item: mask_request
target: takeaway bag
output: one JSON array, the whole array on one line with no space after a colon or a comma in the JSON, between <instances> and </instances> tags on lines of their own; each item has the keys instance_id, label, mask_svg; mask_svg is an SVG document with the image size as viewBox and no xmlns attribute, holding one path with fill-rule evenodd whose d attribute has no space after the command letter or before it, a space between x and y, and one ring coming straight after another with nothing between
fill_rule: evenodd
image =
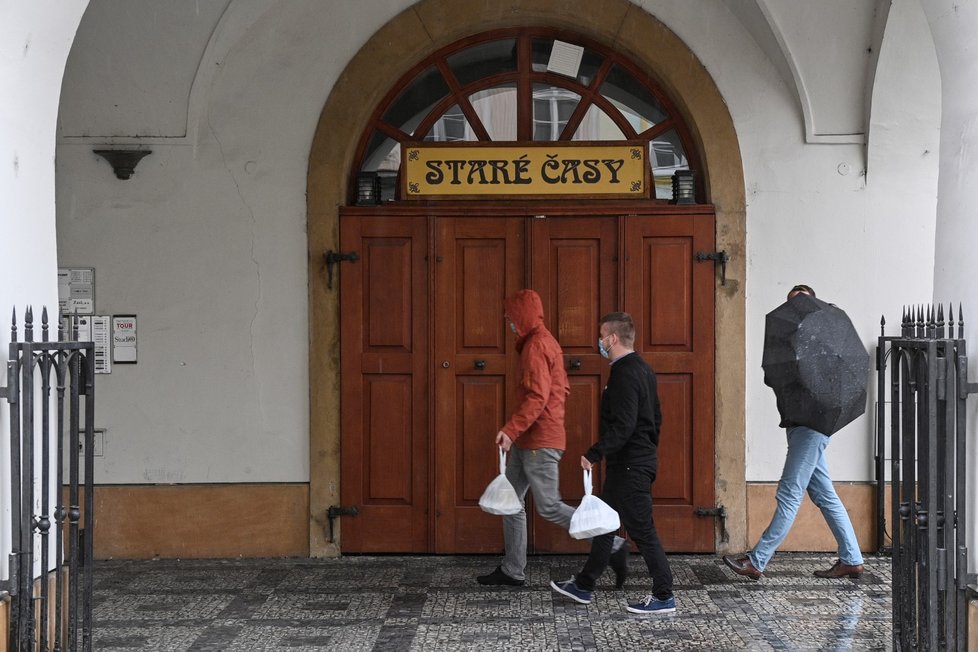
<instances>
[{"instance_id":1,"label":"takeaway bag","mask_svg":"<svg viewBox=\"0 0 978 652\"><path fill-rule=\"evenodd\" d=\"M606 503L592 494L592 475L590 470L584 470L584 484L585 494L579 506L575 511L570 522L569 531L570 536L576 539L585 539L617 531L620 527L620 521L618 513Z\"/></svg>"},{"instance_id":2,"label":"takeaway bag","mask_svg":"<svg viewBox=\"0 0 978 652\"><path fill-rule=\"evenodd\" d=\"M509 515L518 513L523 510L523 505L514 488L505 476L506 454L500 447L499 452L499 463L500 473L488 486L482 495L479 501L480 508L488 513L500 515Z\"/></svg>"}]
</instances>

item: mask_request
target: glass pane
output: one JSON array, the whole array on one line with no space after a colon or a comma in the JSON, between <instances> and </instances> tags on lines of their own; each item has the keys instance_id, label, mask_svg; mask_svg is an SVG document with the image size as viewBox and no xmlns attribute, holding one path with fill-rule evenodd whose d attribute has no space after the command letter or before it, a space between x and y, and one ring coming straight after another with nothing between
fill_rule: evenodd
<instances>
[{"instance_id":1,"label":"glass pane","mask_svg":"<svg viewBox=\"0 0 978 652\"><path fill-rule=\"evenodd\" d=\"M424 136L424 141L446 142L469 141L477 140L464 115L458 105L453 105L435 122L428 134Z\"/></svg>"},{"instance_id":2,"label":"glass pane","mask_svg":"<svg viewBox=\"0 0 978 652\"><path fill-rule=\"evenodd\" d=\"M447 62L457 80L463 87L474 82L499 73L516 71L516 39L509 38L478 44L463 50L448 57Z\"/></svg>"},{"instance_id":3,"label":"glass pane","mask_svg":"<svg viewBox=\"0 0 978 652\"><path fill-rule=\"evenodd\" d=\"M532 71L537 72L546 72L551 53L553 47L554 39L535 38L532 42ZM590 84L603 60L601 55L585 47L576 79L582 84L586 86Z\"/></svg>"},{"instance_id":4,"label":"glass pane","mask_svg":"<svg viewBox=\"0 0 978 652\"><path fill-rule=\"evenodd\" d=\"M533 91L533 122L534 130L533 141L553 141L558 139L569 117L580 101L580 95L560 87L543 84L534 84Z\"/></svg>"},{"instance_id":5,"label":"glass pane","mask_svg":"<svg viewBox=\"0 0 978 652\"><path fill-rule=\"evenodd\" d=\"M640 133L663 121L667 116L657 99L652 93L629 73L617 65L612 68L600 90L601 94L611 101L623 114L636 131Z\"/></svg>"},{"instance_id":6,"label":"glass pane","mask_svg":"<svg viewBox=\"0 0 978 652\"><path fill-rule=\"evenodd\" d=\"M688 170L689 166L686 154L678 135L677 131L673 129L666 132L650 142L650 149L649 156L654 178L655 198L660 199L672 199L672 174L678 170Z\"/></svg>"},{"instance_id":7,"label":"glass pane","mask_svg":"<svg viewBox=\"0 0 978 652\"><path fill-rule=\"evenodd\" d=\"M571 140L598 141L613 141L625 139L625 135L604 111L593 104L586 113Z\"/></svg>"},{"instance_id":8,"label":"glass pane","mask_svg":"<svg viewBox=\"0 0 978 652\"><path fill-rule=\"evenodd\" d=\"M383 121L413 135L414 131L423 118L427 116L433 106L449 94L449 88L437 68L431 67L414 79L391 104L384 116Z\"/></svg>"},{"instance_id":9,"label":"glass pane","mask_svg":"<svg viewBox=\"0 0 978 652\"><path fill-rule=\"evenodd\" d=\"M360 172L392 171L396 173L400 166L400 148L397 141L378 131L374 131Z\"/></svg>"},{"instance_id":10,"label":"glass pane","mask_svg":"<svg viewBox=\"0 0 978 652\"><path fill-rule=\"evenodd\" d=\"M478 115L491 140L496 141L515 141L517 136L516 132L517 118L517 94L515 82L479 91L469 96L469 101Z\"/></svg>"}]
</instances>

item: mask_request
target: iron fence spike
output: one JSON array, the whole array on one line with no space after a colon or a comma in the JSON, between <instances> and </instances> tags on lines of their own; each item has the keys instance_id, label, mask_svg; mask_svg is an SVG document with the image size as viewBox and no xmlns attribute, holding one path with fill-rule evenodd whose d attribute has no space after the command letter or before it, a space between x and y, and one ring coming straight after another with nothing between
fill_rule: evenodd
<instances>
[{"instance_id":1,"label":"iron fence spike","mask_svg":"<svg viewBox=\"0 0 978 652\"><path fill-rule=\"evenodd\" d=\"M17 330L16 309L15 305L12 310L11 333L11 342L17 342Z\"/></svg>"}]
</instances>

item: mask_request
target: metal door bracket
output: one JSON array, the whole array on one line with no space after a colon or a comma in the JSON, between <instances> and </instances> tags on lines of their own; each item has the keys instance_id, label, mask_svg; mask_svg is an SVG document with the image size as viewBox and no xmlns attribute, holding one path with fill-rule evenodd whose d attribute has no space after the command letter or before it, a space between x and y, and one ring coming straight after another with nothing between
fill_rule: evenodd
<instances>
[{"instance_id":1,"label":"metal door bracket","mask_svg":"<svg viewBox=\"0 0 978 652\"><path fill-rule=\"evenodd\" d=\"M729 262L730 257L725 250L723 250L716 252L708 252L698 251L695 255L696 262L701 262L711 260L720 265L721 271L721 285L725 287L725 271L727 262Z\"/></svg>"},{"instance_id":2,"label":"metal door bracket","mask_svg":"<svg viewBox=\"0 0 978 652\"><path fill-rule=\"evenodd\" d=\"M358 516L360 510L355 506L348 507L336 506L335 505L329 507L327 511L327 515L329 526L329 542L331 543L335 542L334 531L334 520L341 516Z\"/></svg>"},{"instance_id":3,"label":"metal door bracket","mask_svg":"<svg viewBox=\"0 0 978 652\"><path fill-rule=\"evenodd\" d=\"M329 250L323 254L326 266L327 276L327 289L332 289L333 271L334 264L345 261L354 262L360 259L356 251L346 253L336 252Z\"/></svg>"},{"instance_id":4,"label":"metal door bracket","mask_svg":"<svg viewBox=\"0 0 978 652\"><path fill-rule=\"evenodd\" d=\"M710 517L718 518L720 520L721 534L721 542L725 543L729 542L729 534L725 526L726 516L725 506L720 506L711 508L697 507L694 510L694 515L701 518Z\"/></svg>"}]
</instances>

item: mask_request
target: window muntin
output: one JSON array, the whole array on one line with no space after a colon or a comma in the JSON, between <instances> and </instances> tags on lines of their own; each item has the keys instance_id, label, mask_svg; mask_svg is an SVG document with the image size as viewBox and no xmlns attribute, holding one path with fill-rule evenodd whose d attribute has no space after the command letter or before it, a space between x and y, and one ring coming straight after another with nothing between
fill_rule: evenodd
<instances>
[{"instance_id":1,"label":"window muntin","mask_svg":"<svg viewBox=\"0 0 978 652\"><path fill-rule=\"evenodd\" d=\"M417 140L483 142L582 140L596 141L641 140L648 142L653 181L652 198L671 199L671 175L678 169L697 169L699 165L688 129L663 90L619 53L587 39L544 28L510 28L475 37L436 52L404 78L374 112L374 124L362 137L358 151L359 163L351 177L350 196L356 198L356 179L359 172L397 171L400 163L399 143ZM577 78L546 70L556 40L583 47Z\"/></svg>"}]
</instances>

